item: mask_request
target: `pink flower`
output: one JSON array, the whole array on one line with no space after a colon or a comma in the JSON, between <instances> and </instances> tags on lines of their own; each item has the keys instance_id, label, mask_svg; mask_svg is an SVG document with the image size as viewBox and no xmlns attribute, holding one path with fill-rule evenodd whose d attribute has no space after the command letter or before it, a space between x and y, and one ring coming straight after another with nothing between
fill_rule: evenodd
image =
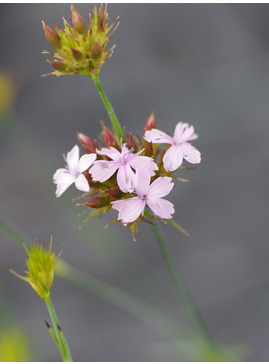
<instances>
[{"instance_id":1,"label":"pink flower","mask_svg":"<svg viewBox=\"0 0 269 364\"><path fill-rule=\"evenodd\" d=\"M168 177L159 177L150 184L150 175L145 167L142 166L137 168L134 181L134 192L138 196L130 198L111 202L113 208L119 212L118 216L118 220L121 220L125 224L134 222L142 213L142 215L147 204L153 213L161 218L169 219L174 212L173 204L170 202L162 198L168 194L173 188L172 178Z\"/></svg>"},{"instance_id":2,"label":"pink flower","mask_svg":"<svg viewBox=\"0 0 269 364\"><path fill-rule=\"evenodd\" d=\"M164 167L167 171L173 171L180 167L184 159L193 164L200 163L201 159L200 152L187 141L193 140L198 138L198 135L194 133L194 127L186 123L179 122L176 126L173 137L171 137L165 133L157 129L152 129L145 132L144 139L153 143L167 143L171 145L166 152L163 159Z\"/></svg>"},{"instance_id":3,"label":"pink flower","mask_svg":"<svg viewBox=\"0 0 269 364\"><path fill-rule=\"evenodd\" d=\"M86 170L91 166L96 158L96 154L92 153L83 155L79 160L79 149L76 144L71 151L67 153L65 160L67 164L65 168L58 169L55 173L53 177L53 181L57 186L56 193L56 197L60 197L67 188L73 183L75 183L76 188L81 191L85 192L89 192L90 188L87 180L83 173Z\"/></svg>"},{"instance_id":4,"label":"pink flower","mask_svg":"<svg viewBox=\"0 0 269 364\"><path fill-rule=\"evenodd\" d=\"M111 159L110 161L100 160L96 161L92 167L89 172L91 173L93 181L103 182L107 180L117 171L117 181L118 185L122 192L126 193L132 191L133 186L133 182L135 175L134 171L140 166L144 166L147 170L150 176L156 175L154 171L158 169L158 167L152 158L144 156L138 156L143 151L133 154L126 146L126 144L122 144L122 151L120 152L113 147L103 148L99 151L97 150L98 154L107 156Z\"/></svg>"}]
</instances>

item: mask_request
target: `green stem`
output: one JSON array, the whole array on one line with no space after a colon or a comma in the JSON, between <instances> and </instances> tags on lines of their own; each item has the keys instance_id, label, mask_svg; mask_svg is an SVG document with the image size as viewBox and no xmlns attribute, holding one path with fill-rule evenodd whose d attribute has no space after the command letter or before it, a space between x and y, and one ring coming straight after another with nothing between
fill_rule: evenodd
<instances>
[{"instance_id":1,"label":"green stem","mask_svg":"<svg viewBox=\"0 0 269 364\"><path fill-rule=\"evenodd\" d=\"M174 285L176 292L181 304L183 310L189 322L195 331L198 337L203 339L212 346L216 348L216 344L208 329L206 324L203 319L188 289L172 255L168 247L164 237L160 229L157 225L153 224L152 229L157 243L160 249L161 253L170 275Z\"/></svg>"},{"instance_id":2,"label":"green stem","mask_svg":"<svg viewBox=\"0 0 269 364\"><path fill-rule=\"evenodd\" d=\"M123 132L120 124L113 108L102 86L98 75L94 76L92 76L92 78L96 86L104 105L106 109L110 119L115 132L119 140L123 137Z\"/></svg>"},{"instance_id":3,"label":"green stem","mask_svg":"<svg viewBox=\"0 0 269 364\"><path fill-rule=\"evenodd\" d=\"M45 302L50 315L58 343L58 347L64 362L73 362L70 352L68 344L59 325L59 321L50 297L44 299Z\"/></svg>"}]
</instances>

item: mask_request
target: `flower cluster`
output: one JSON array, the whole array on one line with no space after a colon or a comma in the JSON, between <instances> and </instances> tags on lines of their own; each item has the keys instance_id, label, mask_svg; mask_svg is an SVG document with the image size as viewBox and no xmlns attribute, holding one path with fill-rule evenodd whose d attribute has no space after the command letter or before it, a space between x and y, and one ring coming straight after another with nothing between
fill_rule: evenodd
<instances>
[{"instance_id":1,"label":"flower cluster","mask_svg":"<svg viewBox=\"0 0 269 364\"><path fill-rule=\"evenodd\" d=\"M109 129L104 125L100 140L100 144L83 134L79 133L78 138L86 153L79 159L79 148L76 144L71 151L64 158L66 162L66 167L57 170L52 178L57 187L55 196L59 197L73 182L79 191L86 192L81 196L89 198L83 205L93 208L90 217L99 213L103 214L112 208L118 211L118 218L124 226L131 227L133 234L137 227L137 221L150 221L146 218L166 219L170 220L174 211L173 203L163 198L172 190L174 184L171 179L176 178L172 173L178 169L183 169L182 165L183 159L193 164L200 163L200 152L188 142L198 137L193 127L186 123L179 122L172 137L160 130L155 128L155 116L152 112L145 125L143 138L135 137L131 134L125 136L118 142Z\"/></svg>"},{"instance_id":2,"label":"flower cluster","mask_svg":"<svg viewBox=\"0 0 269 364\"><path fill-rule=\"evenodd\" d=\"M44 51L43 53L52 55L56 60L47 62L56 70L49 74L60 75L68 75L81 74L91 77L98 74L101 67L108 58L112 55L114 46L107 51L106 46L110 39L118 24L116 19L110 26L108 23L108 16L106 8L101 4L98 11L95 6L92 14L88 14L89 25L88 30L80 13L71 4L72 21L71 19L72 27L63 17L64 26L63 30L58 24L54 23L53 30L42 22L46 38L55 49L56 53Z\"/></svg>"}]
</instances>

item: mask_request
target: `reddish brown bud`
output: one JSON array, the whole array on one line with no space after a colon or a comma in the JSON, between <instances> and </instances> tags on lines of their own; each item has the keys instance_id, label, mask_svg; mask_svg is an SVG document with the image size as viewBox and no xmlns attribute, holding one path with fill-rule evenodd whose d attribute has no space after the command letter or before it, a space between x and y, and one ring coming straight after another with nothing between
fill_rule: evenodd
<instances>
[{"instance_id":1,"label":"reddish brown bud","mask_svg":"<svg viewBox=\"0 0 269 364\"><path fill-rule=\"evenodd\" d=\"M82 17L79 12L75 9L73 5L71 5L72 19L72 25L75 30L79 33L81 34L85 34L87 31L87 29L84 21Z\"/></svg>"},{"instance_id":2,"label":"reddish brown bud","mask_svg":"<svg viewBox=\"0 0 269 364\"><path fill-rule=\"evenodd\" d=\"M101 4L99 9L98 16L97 14L99 24L98 25L98 31L102 31L102 32L104 31L105 19L105 11L104 13L103 5Z\"/></svg>"},{"instance_id":3,"label":"reddish brown bud","mask_svg":"<svg viewBox=\"0 0 269 364\"><path fill-rule=\"evenodd\" d=\"M115 190L109 190L108 192L112 197L117 199L121 197L122 196L122 192L118 189L113 189Z\"/></svg>"},{"instance_id":4,"label":"reddish brown bud","mask_svg":"<svg viewBox=\"0 0 269 364\"><path fill-rule=\"evenodd\" d=\"M55 22L52 23L54 28L56 31L60 31L64 32L64 30Z\"/></svg>"},{"instance_id":5,"label":"reddish brown bud","mask_svg":"<svg viewBox=\"0 0 269 364\"><path fill-rule=\"evenodd\" d=\"M96 153L96 148L100 148L100 147L97 142L96 142L87 136L81 133L77 133L77 137L80 143L81 143L85 150L88 154L92 153Z\"/></svg>"},{"instance_id":6,"label":"reddish brown bud","mask_svg":"<svg viewBox=\"0 0 269 364\"><path fill-rule=\"evenodd\" d=\"M60 71L61 71L61 72L66 70L66 65L62 62L55 61L51 61L47 60L47 61L55 70Z\"/></svg>"},{"instance_id":7,"label":"reddish brown bud","mask_svg":"<svg viewBox=\"0 0 269 364\"><path fill-rule=\"evenodd\" d=\"M148 118L145 124L144 130L144 134L147 130L152 130L150 129L155 128L156 121L155 118L155 114L153 111Z\"/></svg>"},{"instance_id":8,"label":"reddish brown bud","mask_svg":"<svg viewBox=\"0 0 269 364\"><path fill-rule=\"evenodd\" d=\"M97 16L99 21L104 18L105 12L104 11L103 4L101 4L99 9L98 14Z\"/></svg>"},{"instance_id":9,"label":"reddish brown bud","mask_svg":"<svg viewBox=\"0 0 269 364\"><path fill-rule=\"evenodd\" d=\"M103 124L102 126L104 135L104 142L107 147L114 146L118 143L117 142L116 140L109 129Z\"/></svg>"},{"instance_id":10,"label":"reddish brown bud","mask_svg":"<svg viewBox=\"0 0 269 364\"><path fill-rule=\"evenodd\" d=\"M104 23L103 19L100 19L100 21L98 25L98 31L103 32L104 30Z\"/></svg>"},{"instance_id":11,"label":"reddish brown bud","mask_svg":"<svg viewBox=\"0 0 269 364\"><path fill-rule=\"evenodd\" d=\"M146 156L152 157L153 151L153 149L152 142L150 142L145 149L144 152Z\"/></svg>"},{"instance_id":12,"label":"reddish brown bud","mask_svg":"<svg viewBox=\"0 0 269 364\"><path fill-rule=\"evenodd\" d=\"M42 21L42 23L44 31L46 38L51 45L57 50L61 49L61 40L59 36L49 27Z\"/></svg>"},{"instance_id":13,"label":"reddish brown bud","mask_svg":"<svg viewBox=\"0 0 269 364\"><path fill-rule=\"evenodd\" d=\"M95 42L92 46L91 50L92 52L92 57L95 59L99 57L100 57L100 56L102 53L102 48L99 44Z\"/></svg>"},{"instance_id":14,"label":"reddish brown bud","mask_svg":"<svg viewBox=\"0 0 269 364\"><path fill-rule=\"evenodd\" d=\"M100 208L105 206L109 204L109 199L106 197L95 197L97 198L93 198L89 200L86 204L88 206L92 208Z\"/></svg>"},{"instance_id":15,"label":"reddish brown bud","mask_svg":"<svg viewBox=\"0 0 269 364\"><path fill-rule=\"evenodd\" d=\"M131 133L130 133L128 141L128 147L131 149L132 148L136 149L137 147L136 143Z\"/></svg>"},{"instance_id":16,"label":"reddish brown bud","mask_svg":"<svg viewBox=\"0 0 269 364\"><path fill-rule=\"evenodd\" d=\"M81 60L83 56L81 52L79 50L72 48L72 54L76 61L77 60Z\"/></svg>"}]
</instances>

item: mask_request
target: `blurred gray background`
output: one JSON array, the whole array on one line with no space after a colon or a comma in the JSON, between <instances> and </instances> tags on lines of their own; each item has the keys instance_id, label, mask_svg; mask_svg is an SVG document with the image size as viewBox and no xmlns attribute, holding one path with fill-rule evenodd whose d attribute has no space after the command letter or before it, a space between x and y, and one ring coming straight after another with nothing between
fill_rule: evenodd
<instances>
[{"instance_id":1,"label":"blurred gray background","mask_svg":"<svg viewBox=\"0 0 269 364\"><path fill-rule=\"evenodd\" d=\"M216 340L223 345L245 346L244 359L252 361L269 361L269 268L268 221L269 45L269 4L108 4L110 19L120 16L120 25L110 42L117 45L113 56L101 69L100 78L120 120L127 130L141 134L147 117L155 109L157 122L162 130L172 133L177 122L184 121L194 125L200 139L192 143L202 152L202 162L195 170L177 174L189 179L189 183L178 182L169 197L176 207L175 219L191 234L188 238L169 226L163 227L171 249L192 294ZM140 224L136 244L132 240L131 233L119 223L105 230L103 226L116 217L115 211L101 219L95 218L82 229L78 228L84 218L76 215L82 211L70 200L79 194L73 187L56 201L52 176L55 170L63 166L62 153L66 153L77 143L76 132L82 132L96 139L100 131L100 119L111 125L92 81L83 76L39 77L52 70L41 50L53 51L43 34L41 19L50 25L55 21L62 25L61 16L70 19L70 4L0 4L0 68L16 70L24 80L14 108L18 117L0 130L0 213L32 239L44 238L47 243L53 227L55 241L63 252L63 258L73 265L146 301L184 323L174 290L149 226ZM75 359L81 361L165 361L186 359L178 352L173 357L167 336L118 308L57 277L52 292L52 298ZM59 360L59 356L43 322L43 318L50 319L43 303L31 288L8 273L5 268L7 264L19 272L24 270L25 254L0 232L1 295L11 310L12 316L28 335L36 360L49 361ZM93 8L92 4L77 4L76 8L84 15Z\"/></svg>"}]
</instances>

